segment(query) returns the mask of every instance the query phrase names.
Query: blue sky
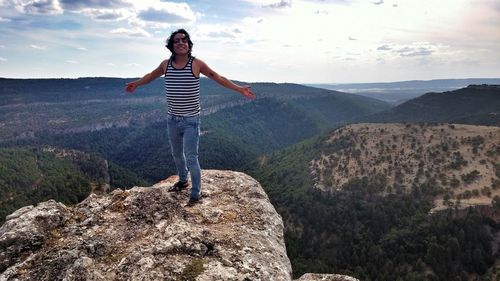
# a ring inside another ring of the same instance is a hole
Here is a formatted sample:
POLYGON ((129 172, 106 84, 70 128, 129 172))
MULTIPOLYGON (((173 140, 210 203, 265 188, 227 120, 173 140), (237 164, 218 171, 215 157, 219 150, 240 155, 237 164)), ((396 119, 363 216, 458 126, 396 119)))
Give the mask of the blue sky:
POLYGON ((175 29, 184 28, 189 31, 195 44, 193 54, 203 60, 217 72, 231 79, 252 82, 335 83, 366 82, 386 82, 408 80, 424 80, 448 78, 500 78, 500 0, 231 0, 202 1, 116 0, 0 0, 0 77, 17 78, 135 77, 140 77, 154 68, 170 54, 164 46, 165 39, 175 29))

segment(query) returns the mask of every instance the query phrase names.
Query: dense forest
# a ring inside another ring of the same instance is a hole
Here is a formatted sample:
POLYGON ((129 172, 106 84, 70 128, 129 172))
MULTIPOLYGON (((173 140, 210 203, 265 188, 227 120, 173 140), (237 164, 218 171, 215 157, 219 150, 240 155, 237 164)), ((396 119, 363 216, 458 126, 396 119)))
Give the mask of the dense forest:
POLYGON ((52 199, 68 204, 76 204, 88 196, 90 192, 106 192, 115 188, 129 188, 132 181, 138 184, 146 184, 137 175, 111 162, 105 160, 95 155, 83 153, 76 151, 56 149, 49 147, 25 147, 21 148, 0 148, 0 199, 0 223, 3 223, 6 216, 21 207, 52 199))
MULTIPOLYGON (((494 276, 500 277, 492 268, 497 254, 492 252, 493 233, 500 231, 500 226, 492 220, 480 214, 473 208, 463 211, 451 208, 446 211, 433 215, 428 214, 433 205, 434 194, 424 192, 429 188, 415 186, 411 192, 401 192, 383 196, 381 191, 386 189, 383 181, 374 181, 363 178, 354 179, 344 186, 342 191, 324 192, 311 188, 313 184, 308 166, 311 160, 325 151, 336 151, 347 148, 349 143, 339 140, 328 144, 326 135, 293 146, 284 150, 262 158, 248 166, 246 171, 262 184, 285 223, 285 239, 295 276, 299 276, 306 272, 331 272, 342 273, 356 277, 362 280, 472 280, 494 280, 494 276)), ((499 208, 500 198, 494 198, 493 208, 499 208)))
MULTIPOLYGON (((303 99, 284 100, 269 98, 262 98, 250 103, 231 107, 203 117, 201 126, 202 134, 200 142, 200 160, 203 167, 219 169, 238 169, 259 155, 288 146, 340 125, 345 118, 353 118, 362 114, 368 114, 374 111, 362 103, 351 102, 351 96, 343 100, 335 96, 328 97, 308 98, 305 103, 303 99), (319 110, 309 115, 306 108, 318 103, 335 103, 349 109, 339 110, 338 114, 330 114, 319 110)), ((100 130, 60 134, 43 131, 35 134, 32 138, 4 141, 3 146, 11 147, 31 145, 39 146, 44 145, 74 149, 97 154, 135 172, 142 178, 152 182, 158 181, 174 173, 175 169, 171 160, 165 120, 142 126, 134 126, 111 128, 100 130)))

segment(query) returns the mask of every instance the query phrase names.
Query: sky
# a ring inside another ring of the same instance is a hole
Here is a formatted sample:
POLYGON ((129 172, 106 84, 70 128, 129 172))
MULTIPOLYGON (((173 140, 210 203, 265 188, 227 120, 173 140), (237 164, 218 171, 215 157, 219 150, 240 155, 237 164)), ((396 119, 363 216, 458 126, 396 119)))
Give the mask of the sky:
POLYGON ((170 53, 165 47, 165 40, 175 29, 184 28, 189 32, 194 43, 193 55, 207 63, 212 69, 229 79, 249 82, 342 83, 385 82, 458 78, 500 78, 500 0, 257 0, 171 1, 149 0, 0 0, 0 77, 15 78, 141 77, 158 66, 170 53))

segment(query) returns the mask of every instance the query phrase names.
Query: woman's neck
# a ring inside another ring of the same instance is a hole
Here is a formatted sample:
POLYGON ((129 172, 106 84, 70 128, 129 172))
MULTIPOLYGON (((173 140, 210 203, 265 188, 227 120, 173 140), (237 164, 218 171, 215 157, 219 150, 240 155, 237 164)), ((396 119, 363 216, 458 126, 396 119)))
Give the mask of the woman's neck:
POLYGON ((189 58, 189 55, 188 54, 182 55, 174 55, 173 59, 175 63, 182 64, 187 62, 189 58))

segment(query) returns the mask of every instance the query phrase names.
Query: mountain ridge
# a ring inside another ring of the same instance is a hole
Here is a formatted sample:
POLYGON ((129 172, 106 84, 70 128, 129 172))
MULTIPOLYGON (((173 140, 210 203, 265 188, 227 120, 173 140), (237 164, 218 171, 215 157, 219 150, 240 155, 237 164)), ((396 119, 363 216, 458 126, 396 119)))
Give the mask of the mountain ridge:
MULTIPOLYGON (((435 93, 431 92, 403 103, 386 111, 374 114, 368 117, 361 117, 356 121, 363 122, 449 122, 460 118, 464 119, 470 116, 476 116, 500 113, 500 85, 470 85, 465 88, 447 92, 435 93)), ((475 125, 481 125, 483 121, 480 120, 475 125)), ((500 123, 494 123, 495 126, 500 126, 500 123)), ((492 123, 488 121, 484 121, 486 123, 492 123)))
POLYGON ((336 90, 349 93, 353 93, 374 98, 395 104, 400 104, 410 99, 415 98, 429 92, 439 92, 455 90, 473 84, 500 84, 500 78, 466 78, 464 79, 445 79, 423 80, 396 81, 394 82, 356 83, 324 84, 306 84, 315 87, 336 90))
MULTIPOLYGON (((52 131, 57 133, 91 131, 116 127, 141 126, 149 123, 165 121, 166 111, 166 105, 163 96, 163 85, 160 78, 139 89, 133 94, 124 94, 124 86, 127 79, 97 79, 53 80, 39 81, 35 79, 29 80, 0 80, 0 128, 0 141, 31 138, 41 131, 48 133, 52 131)), ((310 99, 316 99, 320 98, 333 105, 332 99, 342 104, 359 105, 360 110, 351 113, 351 115, 368 114, 388 108, 388 104, 369 98, 309 87, 297 84, 285 83, 281 84, 273 83, 253 83, 252 87, 259 99, 270 99, 294 103, 296 107, 306 106, 310 99)), ((201 81, 201 93, 202 115, 210 115, 226 108, 236 107, 253 102, 243 98, 227 89, 221 87, 211 80, 204 77, 201 81)))

